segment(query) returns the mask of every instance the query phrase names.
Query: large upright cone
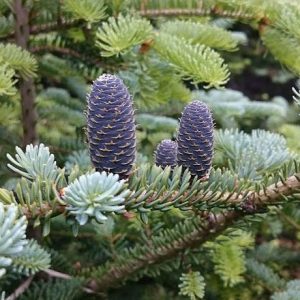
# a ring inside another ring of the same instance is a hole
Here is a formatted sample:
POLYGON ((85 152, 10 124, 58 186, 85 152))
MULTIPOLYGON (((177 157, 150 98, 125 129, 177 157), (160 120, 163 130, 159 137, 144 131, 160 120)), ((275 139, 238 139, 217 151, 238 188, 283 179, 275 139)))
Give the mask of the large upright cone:
POLYGON ((211 168, 213 155, 213 121, 211 113, 207 105, 199 101, 194 101, 186 106, 182 114, 177 140, 178 146, 178 152, 177 156, 178 164, 188 169, 192 174, 202 178, 209 174, 211 168))
POLYGON ((135 126, 133 105, 131 97, 123 81, 116 76, 108 74, 103 74, 93 82, 91 91, 87 99, 88 103, 87 116, 87 131, 89 146, 91 160, 97 171, 105 171, 120 175, 120 178, 128 178, 135 160, 136 150, 136 145, 135 126))

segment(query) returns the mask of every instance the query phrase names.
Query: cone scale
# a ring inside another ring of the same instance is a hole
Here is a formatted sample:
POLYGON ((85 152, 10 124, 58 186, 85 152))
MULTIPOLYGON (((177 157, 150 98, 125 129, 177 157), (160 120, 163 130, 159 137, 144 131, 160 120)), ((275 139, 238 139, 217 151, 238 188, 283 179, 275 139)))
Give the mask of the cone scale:
POLYGON ((104 171, 120 175, 120 179, 126 179, 130 174, 135 160, 136 152, 136 145, 135 126, 134 113, 132 99, 123 81, 116 76, 108 74, 104 74, 97 78, 93 83, 90 93, 87 98, 88 105, 87 112, 87 135, 89 144, 89 148, 91 160, 94 166, 97 171, 104 171))
POLYGON ((177 140, 178 146, 178 152, 177 156, 178 164, 186 168, 188 168, 192 175, 202 178, 208 176, 211 168, 213 155, 213 118, 208 106, 200 101, 194 101, 186 106, 182 114, 177 140))

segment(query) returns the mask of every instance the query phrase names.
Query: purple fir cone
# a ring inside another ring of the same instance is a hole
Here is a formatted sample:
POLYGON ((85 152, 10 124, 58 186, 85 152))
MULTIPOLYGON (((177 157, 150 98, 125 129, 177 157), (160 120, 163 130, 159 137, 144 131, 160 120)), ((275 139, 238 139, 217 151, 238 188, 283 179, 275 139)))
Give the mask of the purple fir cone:
POLYGON ((175 142, 167 139, 162 141, 158 144, 158 145, 155 152, 155 164, 158 166, 162 167, 163 169, 168 166, 169 166, 173 169, 177 164, 177 142, 175 142))
POLYGON ((200 101, 194 101, 186 106, 182 114, 177 140, 178 146, 178 152, 177 156, 178 164, 183 166, 184 168, 188 168, 192 175, 197 176, 200 178, 206 177, 209 173, 211 168, 213 155, 213 127, 214 127, 212 115, 207 105, 200 101))
POLYGON ((120 178, 125 179, 130 175, 135 160, 136 150, 136 145, 135 126, 134 113, 132 99, 126 87, 121 79, 114 75, 104 74, 93 82, 91 91, 87 99, 88 104, 87 113, 87 131, 89 146, 91 160, 97 171, 104 171, 119 174, 120 178))

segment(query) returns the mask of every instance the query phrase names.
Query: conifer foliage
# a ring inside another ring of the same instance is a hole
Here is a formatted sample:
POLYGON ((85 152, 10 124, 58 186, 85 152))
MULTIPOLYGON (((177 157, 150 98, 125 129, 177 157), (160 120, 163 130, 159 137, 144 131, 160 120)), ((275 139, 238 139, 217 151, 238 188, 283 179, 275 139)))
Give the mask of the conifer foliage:
POLYGON ((300 199, 300 147, 295 138, 300 127, 299 91, 300 7, 297 0, 161 0, 100 0, 6 0, 0 2, 0 298, 5 300, 20 299, 40 300, 65 299, 149 299, 208 299, 212 300, 259 299, 287 300, 300 298, 298 274, 299 261, 300 199), (269 80, 262 92, 258 92, 260 84, 266 76, 269 80), (274 90, 290 95, 286 100, 274 90))

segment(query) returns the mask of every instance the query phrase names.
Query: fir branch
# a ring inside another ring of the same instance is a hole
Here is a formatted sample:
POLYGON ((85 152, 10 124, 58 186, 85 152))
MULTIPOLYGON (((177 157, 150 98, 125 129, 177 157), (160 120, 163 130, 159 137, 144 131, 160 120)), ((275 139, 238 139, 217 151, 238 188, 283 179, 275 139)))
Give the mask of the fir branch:
POLYGON ((0 63, 2 64, 0 67, 0 96, 5 95, 6 95, 10 96, 15 94, 16 92, 16 88, 15 90, 14 86, 17 81, 17 80, 14 79, 15 74, 14 70, 8 67, 7 64, 3 64, 2 58, 1 60, 0 58, 0 63))
POLYGON ((275 97, 271 101, 265 102, 251 100, 242 93, 238 91, 229 89, 220 90, 212 89, 206 92, 204 91, 193 91, 192 96, 194 100, 200 99, 209 106, 212 111, 215 122, 223 128, 237 128, 247 126, 249 126, 249 121, 256 127, 256 122, 262 120, 267 127, 274 131, 274 125, 281 125, 286 119, 288 108, 288 104, 284 99, 275 97), (275 119, 276 120, 275 124, 271 121, 275 119))
POLYGON ((269 267, 265 264, 260 262, 255 259, 251 258, 247 259, 246 260, 246 265, 249 273, 253 276, 260 280, 264 285, 266 287, 270 290, 279 290, 285 286, 285 282, 278 274, 274 272, 272 268, 269 267))
POLYGON ((300 281, 299 279, 295 279, 288 282, 284 291, 274 293, 271 298, 271 300, 294 300, 299 299, 300 295, 300 281))
POLYGON ((262 30, 261 34, 261 38, 266 46, 278 61, 282 63, 290 70, 298 76, 300 75, 300 59, 294 59, 300 57, 299 40, 293 36, 289 36, 280 30, 274 27, 267 26, 262 30))
POLYGON ((53 45, 40 45, 42 46, 38 46, 30 48, 30 52, 32 53, 45 52, 50 52, 62 54, 71 56, 78 59, 79 57, 79 60, 82 56, 82 54, 81 54, 75 50, 69 48, 52 46, 53 45))
POLYGON ((209 47, 216 49, 228 51, 237 51, 237 41, 232 34, 228 31, 222 28, 208 24, 203 24, 195 22, 189 21, 175 20, 177 21, 170 21, 163 23, 160 29, 165 32, 171 35, 176 35, 177 37, 181 37, 188 40, 193 44, 203 44, 209 47))
POLYGON ((239 178, 248 178, 252 180, 260 179, 266 171, 273 171, 279 168, 284 163, 294 158, 294 156, 287 148, 286 142, 284 138, 278 134, 277 134, 262 130, 252 130, 251 135, 243 132, 239 132, 238 130, 220 130, 216 132, 215 147, 223 155, 225 159, 229 161, 229 168, 239 175, 239 178))
MULTIPOLYGON (((29 30, 31 36, 32 35, 37 35, 43 33, 47 33, 55 31, 59 29, 61 30, 65 30, 70 29, 74 27, 76 27, 80 25, 82 21, 81 20, 69 19, 60 19, 59 23, 57 21, 41 24, 32 25, 29 30)), ((11 32, 11 33, 5 36, 0 37, 0 41, 5 41, 9 40, 13 38, 15 34, 15 32, 11 32)))
POLYGON ((150 108, 157 108, 164 104, 168 103, 171 100, 181 103, 186 102, 190 100, 190 92, 184 85, 180 77, 168 63, 161 60, 156 56, 152 55, 138 55, 138 60, 129 64, 126 70, 121 70, 118 74, 126 85, 134 100, 134 103, 140 112, 146 112, 150 108))
POLYGON ((96 45, 102 50, 101 54, 108 57, 110 56, 124 54, 132 47, 139 44, 148 39, 152 37, 152 27, 149 21, 145 19, 131 16, 129 15, 125 16, 119 15, 118 18, 110 17, 107 22, 103 24, 101 28, 97 31, 96 38, 97 38, 96 45))
POLYGON ((0 44, 0 59, 6 63, 13 69, 19 72, 22 77, 26 79, 36 76, 37 66, 37 62, 33 56, 26 50, 19 47, 14 44, 0 44))
POLYGON ((9 296, 4 300, 14 300, 18 298, 19 296, 23 294, 30 285, 33 279, 33 275, 29 277, 25 280, 25 281, 21 283, 19 287, 9 296))
POLYGON ((235 211, 230 211, 223 214, 215 215, 211 213, 204 219, 199 216, 184 223, 183 227, 176 226, 171 230, 167 231, 159 236, 155 236, 150 239, 148 245, 138 245, 126 252, 122 251, 122 254, 117 256, 114 261, 108 263, 99 269, 83 270, 83 274, 86 274, 87 278, 91 278, 91 284, 96 290, 103 291, 115 286, 120 283, 133 276, 138 272, 143 269, 170 259, 178 255, 183 250, 196 247, 224 231, 228 227, 232 225, 235 221, 241 217, 242 213, 235 211))
MULTIPOLYGON (((225 208, 233 207, 238 208, 242 205, 245 205, 244 201, 247 197, 249 193, 253 194, 253 189, 249 189, 251 182, 244 181, 236 182, 236 176, 229 171, 212 170, 207 181, 198 180, 196 176, 193 180, 188 170, 183 171, 181 167, 175 167, 172 172, 169 166, 163 170, 159 167, 155 166, 149 166, 146 164, 140 166, 130 178, 127 188, 133 192, 124 198, 124 203, 126 210, 134 210, 143 213, 153 210, 165 211, 175 207, 185 210, 198 209, 203 210, 207 210, 214 207, 225 208)), ((19 203, 27 208, 27 213, 32 217, 45 214, 45 202, 49 204, 46 210, 51 210, 54 215, 58 202, 63 203, 61 198, 57 191, 61 188, 66 186, 63 171, 57 168, 54 156, 50 153, 48 148, 42 144, 37 146, 28 145, 25 152, 18 148, 16 158, 9 155, 8 156, 12 164, 8 165, 11 169, 25 177, 21 178, 15 189, 17 200, 13 197, 7 196, 8 192, 2 191, 1 196, 4 192, 4 198, 7 203, 19 203)), ((297 163, 294 165, 290 162, 285 165, 277 173, 273 174, 273 178, 263 177, 266 187, 269 182, 279 182, 283 177, 286 178, 296 172, 299 167, 297 163)), ((75 186, 73 193, 83 195, 80 186, 75 186)), ((76 199, 75 210, 80 209, 76 199)), ((234 148, 244 147, 242 142, 234 148)), ((66 190, 71 187, 69 185, 66 190)), ((85 199, 81 200, 85 203, 85 199)), ((100 191, 97 192, 101 195, 100 191)))
POLYGON ((51 212, 53 216, 57 215, 58 214, 64 214, 66 209, 66 205, 56 204, 52 205, 49 203, 44 203, 39 206, 35 208, 35 205, 32 205, 32 207, 28 206, 23 206, 19 208, 22 214, 28 219, 33 219, 37 217, 38 216, 41 218, 46 217, 51 212))
POLYGON ((73 49, 66 47, 62 47, 54 45, 38 45, 40 46, 35 46, 30 48, 29 51, 34 54, 37 53, 53 53, 65 55, 72 57, 79 60, 83 62, 94 66, 98 68, 102 68, 106 66, 107 66, 98 59, 93 59, 95 58, 85 56, 84 54, 77 51, 73 49))
MULTIPOLYGON (((212 185, 208 184, 204 190, 200 188, 201 181, 195 179, 189 188, 190 174, 173 171, 176 175, 170 182, 168 179, 170 175, 170 168, 166 168, 163 173, 159 167, 155 167, 159 173, 155 172, 147 176, 153 176, 153 183, 145 182, 147 174, 139 175, 143 177, 136 181, 132 176, 128 187, 132 190, 138 189, 125 199, 125 208, 130 211, 135 210, 142 212, 147 212, 153 210, 168 210, 173 206, 185 209, 190 209, 193 207, 206 210, 213 206, 243 208, 255 212, 257 207, 261 206, 272 205, 282 201, 282 196, 285 200, 287 196, 297 193, 300 187, 300 175, 296 173, 296 175, 290 177, 283 181, 280 174, 273 176, 276 183, 258 192, 249 191, 249 186, 242 184, 240 188, 234 186, 236 183, 233 176, 233 181, 229 178, 229 182, 224 182, 219 191, 220 185, 212 185), (179 187, 178 184, 178 177, 182 176, 187 178, 179 187), (166 186, 166 179, 170 186, 165 193, 166 186), (146 183, 147 187, 142 186, 146 183)), ((20 209, 25 216, 29 219, 39 216, 44 218, 51 211, 52 215, 63 214, 66 210, 65 205, 57 202, 31 203, 27 201, 20 209)), ((219 177, 219 172, 215 171, 216 174, 207 181, 218 182, 222 181, 223 176, 219 177)), ((225 173, 224 177, 229 177, 229 173, 225 173)), ((11 203, 17 200, 10 200, 11 203)), ((24 201, 18 198, 18 201, 24 201)))
POLYGON ((51 279, 47 281, 42 281, 34 282, 26 291, 21 297, 22 300, 28 300, 37 299, 50 300, 54 299, 67 300, 77 299, 82 293, 81 286, 81 282, 77 279, 65 281, 67 280, 51 279))
POLYGON ((25 246, 28 242, 26 239, 25 230, 26 232, 27 222, 24 216, 20 217, 18 215, 18 211, 16 206, 12 204, 8 206, 9 205, 3 205, 0 201, 0 265, 0 278, 6 273, 5 267, 9 266, 13 263, 13 258, 17 256, 21 256, 25 246))
POLYGON ((13 269, 18 273, 24 274, 28 276, 33 275, 39 271, 48 268, 50 265, 50 254, 43 249, 35 240, 29 240, 28 244, 24 248, 21 254, 17 256, 12 258, 12 265, 13 269))
POLYGON ((10 33, 13 29, 13 20, 12 16, 7 17, 3 16, 0 16, 0 39, 3 36, 5 36, 10 33))
POLYGON ((180 292, 179 294, 182 295, 190 297, 191 300, 202 299, 203 299, 205 292, 205 282, 203 276, 199 273, 201 272, 195 272, 191 271, 185 274, 184 274, 180 277, 181 283, 179 284, 180 292))
POLYGON ((101 223, 107 220, 106 214, 113 212, 124 212, 125 205, 124 204, 125 197, 131 192, 124 188, 125 180, 119 180, 119 175, 102 171, 89 174, 82 175, 67 187, 64 191, 63 199, 67 204, 66 208, 72 216, 74 215, 79 224, 82 225, 86 224, 90 217, 94 217, 97 222, 101 223))
POLYGON ((212 49, 204 45, 194 45, 186 40, 163 32, 161 32, 156 36, 153 47, 163 58, 170 62, 174 68, 181 76, 187 79, 191 79, 195 83, 203 82, 208 83, 207 87, 213 86, 218 87, 228 83, 230 73, 227 66, 219 54, 212 49))
MULTIPOLYGON (((63 279, 66 280, 70 280, 75 279, 70 275, 65 273, 59 272, 51 269, 42 270, 44 271, 42 272, 45 273, 49 276, 55 278, 63 279)), ((82 290, 87 293, 92 294, 96 292, 94 290, 87 287, 83 287, 82 290)))
POLYGON ((93 270, 85 270, 88 278, 93 278, 92 283, 97 286, 97 290, 102 291, 115 286, 119 283, 129 278, 142 269, 172 258, 176 256, 180 251, 191 248, 197 247, 222 233, 226 229, 234 224, 245 216, 260 212, 266 205, 270 205, 275 203, 280 199, 288 197, 294 194, 300 189, 300 173, 296 174, 259 192, 254 192, 246 196, 242 210, 227 211, 219 214, 207 213, 205 218, 199 216, 191 220, 186 221, 182 226, 176 226, 171 230, 167 230, 159 236, 154 236, 147 246, 142 245, 138 245, 131 249, 126 253, 122 252, 113 262, 109 262, 102 267, 93 270), (149 245, 153 245, 151 249, 149 245))
POLYGON ((63 3, 63 9, 67 12, 71 13, 76 19, 82 19, 89 23, 89 24, 100 21, 102 19, 106 17, 106 12, 105 14, 106 7, 103 0, 99 1, 89 0, 65 0, 63 3))
POLYGON ((51 269, 47 269, 42 271, 51 277, 63 279, 72 279, 72 276, 68 274, 62 273, 51 269))
POLYGON ((244 277, 242 275, 246 272, 245 259, 245 255, 244 250, 253 247, 254 238, 250 234, 240 230, 236 230, 230 237, 220 235, 214 242, 209 242, 204 245, 210 250, 210 252, 214 265, 215 273, 219 275, 222 280, 225 287, 227 286, 232 287, 244 281, 244 277))
POLYGON ((250 21, 253 20, 257 20, 257 16, 248 13, 236 11, 225 10, 215 6, 209 9, 197 8, 174 8, 152 9, 143 9, 139 11, 139 15, 146 17, 158 17, 162 16, 166 17, 187 16, 203 16, 222 17, 238 19, 246 20, 250 21))
POLYGON ((275 208, 275 210, 277 213, 279 217, 280 218, 295 229, 296 231, 300 231, 300 226, 294 219, 290 217, 286 214, 280 209, 279 208, 275 208))
POLYGON ((43 24, 35 25, 31 26, 30 30, 30 34, 32 35, 36 35, 42 33, 46 33, 58 30, 59 29, 65 29, 63 30, 69 29, 75 27, 77 27, 81 22, 77 20, 71 19, 60 19, 60 21, 58 22, 51 22, 43 24))
POLYGON ((9 153, 7 156, 11 163, 10 162, 7 166, 15 172, 29 179, 34 180, 39 177, 45 180, 55 180, 58 174, 58 170, 55 159, 53 154, 51 154, 48 147, 46 147, 42 144, 34 146, 32 144, 26 146, 26 151, 24 152, 20 147, 16 147, 17 154, 14 159, 9 153))

